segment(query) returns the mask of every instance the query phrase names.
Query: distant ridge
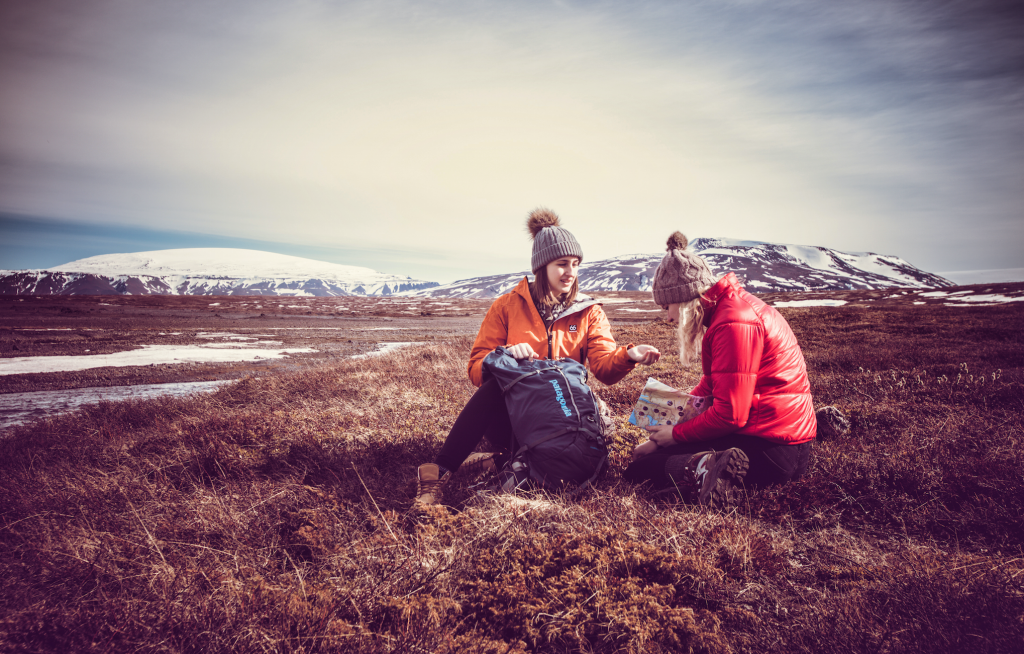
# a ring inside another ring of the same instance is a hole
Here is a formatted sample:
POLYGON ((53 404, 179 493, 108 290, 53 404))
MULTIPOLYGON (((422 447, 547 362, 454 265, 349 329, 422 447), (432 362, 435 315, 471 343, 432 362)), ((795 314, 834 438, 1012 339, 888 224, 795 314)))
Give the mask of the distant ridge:
MULTIPOLYGON (((719 238, 696 238, 690 241, 690 247, 702 255, 718 275, 732 270, 740 277, 751 292, 877 289, 896 287, 917 288, 949 287, 955 284, 937 275, 920 270, 899 257, 869 253, 846 253, 822 247, 790 245, 719 238)), ((654 273, 665 253, 624 255, 592 262, 584 261, 580 268, 580 288, 584 291, 649 291, 654 273)), ((492 297, 508 292, 529 272, 473 278, 412 293, 416 295, 483 298, 492 297)))
POLYGON ((75 261, 46 270, 0 271, 0 295, 227 295, 295 296, 383 296, 435 287, 438 283, 376 272, 369 268, 344 265, 255 250, 224 248, 189 248, 122 254, 101 255, 75 261))
MULTIPOLYGON (((407 295, 478 298, 495 297, 512 289, 527 272, 464 279, 446 285, 377 272, 369 268, 343 265, 254 250, 222 248, 196 248, 95 256, 45 270, 0 271, 0 295, 150 295, 371 296, 407 295)), ((778 244, 718 238, 694 238, 690 246, 705 257, 716 273, 736 272, 752 292, 948 287, 955 284, 937 275, 920 270, 899 257, 869 253, 847 253, 821 247, 778 244)), ((652 277, 665 253, 624 255, 598 261, 585 261, 581 267, 580 284, 583 291, 649 291, 652 277)))

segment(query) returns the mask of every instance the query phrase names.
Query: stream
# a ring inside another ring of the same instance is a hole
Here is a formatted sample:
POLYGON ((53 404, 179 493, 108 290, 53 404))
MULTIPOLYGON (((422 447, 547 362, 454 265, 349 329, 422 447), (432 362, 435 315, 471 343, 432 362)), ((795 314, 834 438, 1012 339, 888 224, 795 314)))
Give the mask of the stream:
POLYGON ((174 383, 105 387, 95 387, 54 391, 43 391, 8 394, 0 394, 0 430, 27 422, 33 419, 73 410, 85 405, 97 403, 101 401, 116 401, 131 398, 146 399, 164 396, 181 396, 199 392, 210 392, 231 381, 229 380, 174 383))

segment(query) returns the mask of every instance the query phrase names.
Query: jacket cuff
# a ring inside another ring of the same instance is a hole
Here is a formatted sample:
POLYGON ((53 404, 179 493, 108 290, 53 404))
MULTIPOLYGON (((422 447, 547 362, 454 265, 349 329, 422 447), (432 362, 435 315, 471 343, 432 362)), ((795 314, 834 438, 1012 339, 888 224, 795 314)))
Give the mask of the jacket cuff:
POLYGON ((630 370, 634 368, 639 364, 631 359, 628 354, 628 350, 636 346, 634 345, 636 344, 630 343, 622 347, 622 353, 626 362, 630 366, 630 370))
POLYGON ((688 441, 684 433, 684 427, 685 423, 678 423, 673 426, 672 433, 673 439, 678 443, 684 443, 688 441))

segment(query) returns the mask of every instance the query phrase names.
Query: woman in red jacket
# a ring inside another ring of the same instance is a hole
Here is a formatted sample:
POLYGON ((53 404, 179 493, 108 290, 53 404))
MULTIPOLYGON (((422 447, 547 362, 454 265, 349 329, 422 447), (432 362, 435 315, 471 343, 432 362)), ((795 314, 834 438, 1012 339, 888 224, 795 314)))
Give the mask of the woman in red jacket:
POLYGON ((440 502, 444 487, 453 471, 475 472, 499 469, 510 454, 513 434, 501 389, 494 379, 484 382, 482 364, 484 358, 497 347, 506 347, 515 358, 571 358, 588 364, 592 374, 606 385, 618 382, 639 363, 648 365, 657 361, 661 354, 651 345, 617 346, 612 336, 610 326, 599 302, 580 293, 577 273, 582 257, 582 250, 573 235, 561 226, 558 217, 548 209, 537 209, 530 214, 527 225, 533 239, 532 264, 535 280, 532 284, 525 277, 514 290, 496 299, 486 314, 472 349, 468 366, 469 378, 479 388, 461 412, 433 463, 423 464, 417 469, 417 496, 412 507, 422 512, 440 502), (495 453, 471 453, 486 433, 489 442, 503 451, 495 453))
POLYGON ((669 238, 668 251, 655 275, 652 289, 655 301, 669 311, 669 319, 679 321, 680 357, 683 365, 701 359, 703 376, 690 395, 713 397, 710 408, 686 423, 648 427, 650 440, 638 446, 624 476, 633 483, 648 482, 661 489, 678 489, 703 504, 726 504, 735 500, 734 490, 742 486, 754 487, 794 480, 805 472, 817 428, 805 361, 791 328, 778 311, 743 289, 733 272, 716 281, 704 259, 687 248, 688 240, 678 231, 669 238))

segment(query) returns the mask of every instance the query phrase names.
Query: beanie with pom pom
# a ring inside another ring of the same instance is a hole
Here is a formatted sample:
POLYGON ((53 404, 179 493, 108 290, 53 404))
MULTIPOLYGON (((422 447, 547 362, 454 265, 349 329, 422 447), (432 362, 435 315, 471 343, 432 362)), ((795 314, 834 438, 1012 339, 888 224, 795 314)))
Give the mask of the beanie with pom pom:
POLYGON ((543 268, 549 263, 563 257, 570 256, 579 258, 581 262, 583 258, 582 249, 571 233, 560 225, 560 220, 554 212, 544 208, 537 208, 530 213, 527 222, 527 227, 533 239, 533 244, 531 268, 535 272, 543 268))
POLYGON ((716 282, 715 277, 705 260, 693 251, 687 249, 688 241, 685 235, 678 231, 669 236, 667 252, 655 273, 652 283, 652 291, 655 303, 664 307, 672 304, 688 302, 698 297, 702 291, 716 282))

